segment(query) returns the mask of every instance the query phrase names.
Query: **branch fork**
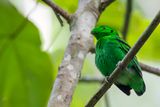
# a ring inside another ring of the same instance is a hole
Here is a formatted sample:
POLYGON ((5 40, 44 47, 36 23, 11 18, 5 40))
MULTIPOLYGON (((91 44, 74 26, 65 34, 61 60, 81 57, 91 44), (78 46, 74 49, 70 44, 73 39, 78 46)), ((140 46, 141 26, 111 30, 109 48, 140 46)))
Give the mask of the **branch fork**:
POLYGON ((61 8, 53 2, 50 0, 41 0, 44 2, 53 9, 54 12, 62 27, 63 25, 63 21, 60 16, 61 15, 65 20, 66 18, 66 20, 69 24, 71 20, 71 15, 67 12, 61 8))

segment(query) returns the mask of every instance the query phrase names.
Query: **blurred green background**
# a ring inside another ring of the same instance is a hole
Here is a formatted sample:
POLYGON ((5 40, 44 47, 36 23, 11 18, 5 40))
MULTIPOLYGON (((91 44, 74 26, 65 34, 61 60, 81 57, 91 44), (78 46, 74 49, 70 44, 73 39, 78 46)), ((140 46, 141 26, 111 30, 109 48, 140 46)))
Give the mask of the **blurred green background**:
MULTIPOLYGON (((67 45, 70 36, 69 25, 64 21, 64 25, 62 28, 60 25, 52 10, 46 5, 42 2, 37 2, 34 0, 0 0, 0 107, 46 107, 49 96, 52 88, 52 84, 57 74, 58 67, 60 64, 64 54, 64 51, 67 45)), ((158 107, 160 106, 159 97, 160 99, 160 85, 159 87, 160 78, 154 75, 143 72, 146 85, 147 89, 145 94, 140 97, 136 96, 134 92, 129 97, 124 94, 118 89, 114 86, 107 92, 108 100, 111 107, 158 107)), ((159 8, 157 4, 160 3, 160 1, 156 0, 151 1, 137 0, 133 0, 133 10, 127 38, 127 41, 132 47, 149 24, 151 20, 155 15, 159 8), (150 8, 146 8, 150 6, 150 8)), ((121 33, 124 21, 126 0, 116 0, 113 4, 109 6, 101 16, 97 24, 100 25, 105 24, 117 29, 120 35, 122 35, 121 33)), ((137 56, 140 61, 153 66, 159 67, 160 61, 160 41, 160 25, 159 27, 155 30, 150 38, 140 51, 137 56)), ((94 94, 100 87, 101 85, 97 83, 79 83, 76 88, 71 107, 83 107, 94 94)), ((94 54, 88 54, 84 64, 81 76, 102 77, 102 76, 95 66, 94 59, 94 54)), ((72 13, 76 11, 78 4, 78 0, 53 0, 64 9, 72 13)), ((95 107, 106 107, 105 102, 105 98, 102 98, 95 107)))

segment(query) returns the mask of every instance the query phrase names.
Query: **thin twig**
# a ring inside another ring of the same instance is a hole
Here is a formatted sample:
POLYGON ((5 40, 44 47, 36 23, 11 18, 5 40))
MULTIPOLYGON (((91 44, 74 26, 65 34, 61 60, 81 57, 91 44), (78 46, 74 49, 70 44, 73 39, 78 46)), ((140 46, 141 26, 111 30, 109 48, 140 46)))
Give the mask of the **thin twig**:
POLYGON ((130 20, 132 9, 132 0, 127 0, 126 9, 125 19, 124 22, 122 32, 124 41, 125 39, 126 41, 127 34, 129 27, 130 20))
POLYGON ((158 68, 152 66, 141 63, 140 64, 140 65, 142 69, 143 70, 149 73, 156 74, 154 75, 160 76, 160 68, 156 67, 158 68))
POLYGON ((82 77, 79 81, 83 83, 102 83, 104 80, 104 78, 96 77, 82 77))
POLYGON ((54 11, 55 14, 61 26, 64 26, 63 21, 60 16, 59 14, 54 11))
MULTIPOLYGON (((146 72, 154 74, 158 76, 160 76, 160 68, 151 66, 143 63, 141 62, 139 62, 140 64, 141 69, 146 72)), ((94 47, 90 49, 90 52, 94 54, 95 52, 95 47, 94 47)))
POLYGON ((160 21, 160 10, 149 26, 146 30, 141 36, 133 47, 134 48, 131 48, 129 52, 127 54, 123 59, 123 60, 119 62, 117 67, 116 68, 112 73, 106 80, 106 81, 99 91, 92 97, 85 107, 93 107, 100 99, 111 86, 114 83, 121 72, 128 64, 134 57, 136 54, 144 44, 148 38, 149 38, 151 34, 155 29, 158 25, 160 21))
POLYGON ((51 1, 49 0, 41 0, 44 2, 49 6, 52 8, 55 13, 57 18, 62 26, 63 26, 63 22, 59 15, 60 15, 65 19, 66 19, 68 23, 70 23, 71 17, 70 13, 69 15, 68 13, 69 12, 67 12, 61 8, 51 1))

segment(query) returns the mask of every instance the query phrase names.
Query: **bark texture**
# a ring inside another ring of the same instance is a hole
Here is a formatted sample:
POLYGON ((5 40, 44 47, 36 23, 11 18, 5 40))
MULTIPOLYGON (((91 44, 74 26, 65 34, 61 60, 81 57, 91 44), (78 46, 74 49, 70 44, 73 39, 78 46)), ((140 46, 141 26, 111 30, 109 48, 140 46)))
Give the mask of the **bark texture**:
POLYGON ((71 35, 68 46, 67 46, 63 60, 59 68, 59 71, 53 87, 53 88, 49 103, 48 102, 48 107, 69 107, 72 99, 72 96, 80 76, 83 63, 86 56, 90 49, 93 48, 93 38, 91 34, 90 33, 91 30, 95 25, 99 16, 99 12, 98 9, 100 4, 100 0, 79 0, 79 6, 76 12, 76 13, 71 16, 71 24, 70 22, 71 35))

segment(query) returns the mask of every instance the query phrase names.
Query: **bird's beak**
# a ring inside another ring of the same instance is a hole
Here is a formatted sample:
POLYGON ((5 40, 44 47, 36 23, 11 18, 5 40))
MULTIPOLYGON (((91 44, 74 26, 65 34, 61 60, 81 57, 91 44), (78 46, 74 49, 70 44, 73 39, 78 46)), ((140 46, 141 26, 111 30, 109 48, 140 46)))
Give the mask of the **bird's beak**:
POLYGON ((93 34, 94 33, 93 30, 89 33, 93 34))
POLYGON ((96 33, 94 29, 91 31, 92 36, 93 35, 97 34, 96 33))

